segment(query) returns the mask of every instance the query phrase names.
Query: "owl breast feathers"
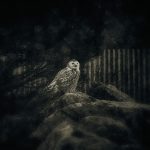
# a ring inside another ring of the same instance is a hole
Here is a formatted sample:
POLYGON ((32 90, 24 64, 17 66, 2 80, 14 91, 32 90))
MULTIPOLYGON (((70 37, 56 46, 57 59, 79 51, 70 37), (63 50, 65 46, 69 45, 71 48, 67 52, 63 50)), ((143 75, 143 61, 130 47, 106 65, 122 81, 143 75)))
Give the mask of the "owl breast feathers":
POLYGON ((75 60, 73 60, 68 63, 67 67, 58 72, 54 79, 53 80, 48 86, 47 89, 50 91, 52 91, 56 93, 56 92, 60 91, 66 93, 72 93, 76 91, 77 84, 79 79, 80 73, 79 66, 79 62, 75 60))

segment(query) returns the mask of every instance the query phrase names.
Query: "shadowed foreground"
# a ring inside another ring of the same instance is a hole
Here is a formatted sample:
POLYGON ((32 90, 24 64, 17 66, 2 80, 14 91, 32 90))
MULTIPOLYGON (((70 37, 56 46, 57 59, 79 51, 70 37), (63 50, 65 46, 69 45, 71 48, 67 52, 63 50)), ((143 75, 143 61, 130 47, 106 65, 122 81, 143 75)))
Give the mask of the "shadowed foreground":
POLYGON ((39 140, 38 150, 93 150, 113 150, 111 149, 120 150, 139 150, 144 149, 144 145, 148 144, 148 139, 144 139, 144 135, 147 131, 147 136, 150 132, 148 128, 150 124, 148 116, 150 115, 150 107, 146 105, 125 101, 121 102, 115 101, 101 100, 92 98, 82 93, 78 93, 74 94, 66 94, 51 103, 45 111, 44 113, 46 114, 48 109, 52 111, 37 128, 32 134, 31 137, 39 140))
POLYGON ((123 100, 125 101, 103 100, 97 99, 87 95, 83 93, 76 93, 74 94, 67 94, 58 97, 54 99, 47 95, 41 95, 35 97, 30 101, 26 103, 20 111, 16 114, 8 115, 4 117, 0 123, 0 141, 1 149, 6 150, 6 149, 25 150, 84 150, 144 150, 149 149, 150 128, 150 106, 145 104, 141 104, 131 101, 123 100))

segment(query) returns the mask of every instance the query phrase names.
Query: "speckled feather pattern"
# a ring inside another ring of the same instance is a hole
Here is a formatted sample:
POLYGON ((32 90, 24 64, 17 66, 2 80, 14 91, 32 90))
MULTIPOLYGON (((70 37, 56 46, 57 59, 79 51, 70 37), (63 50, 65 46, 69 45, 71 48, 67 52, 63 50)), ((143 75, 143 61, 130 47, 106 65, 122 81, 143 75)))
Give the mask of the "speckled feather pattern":
POLYGON ((69 68, 67 67, 58 72, 54 79, 51 83, 52 84, 48 85, 48 89, 51 90, 55 89, 57 91, 61 91, 65 93, 71 93, 75 92, 79 78, 80 74, 80 72, 69 68))

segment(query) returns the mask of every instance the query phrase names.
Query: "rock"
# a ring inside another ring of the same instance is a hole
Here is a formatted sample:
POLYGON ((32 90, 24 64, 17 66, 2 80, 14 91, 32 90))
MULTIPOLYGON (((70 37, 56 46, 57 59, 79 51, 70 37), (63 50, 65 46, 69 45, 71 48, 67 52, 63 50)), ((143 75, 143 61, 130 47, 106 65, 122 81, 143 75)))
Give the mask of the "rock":
POLYGON ((74 124, 73 124, 69 121, 63 121, 62 123, 55 127, 53 131, 48 136, 44 142, 42 143, 38 149, 39 150, 49 150, 53 149, 60 150, 79 150, 83 149, 90 150, 96 150, 100 149, 105 150, 109 148, 110 150, 115 148, 116 147, 114 143, 113 143, 107 139, 101 137, 97 137, 95 134, 89 133, 78 127, 78 125, 74 124))
POLYGON ((147 141, 149 137, 142 141, 140 140, 144 135, 141 133, 144 132, 150 133, 148 126, 150 125, 149 119, 150 111, 150 106, 148 105, 136 103, 137 102, 125 101, 121 102, 117 101, 101 100, 93 98, 83 93, 69 93, 71 94, 66 94, 60 97, 51 103, 47 107, 47 112, 49 108, 50 110, 49 114, 33 133, 30 138, 40 140, 38 150, 50 150, 54 149, 59 150, 112 150, 142 150, 147 141), (143 121, 144 125, 143 127, 142 121, 143 121), (142 128, 145 126, 147 128, 142 128))
POLYGON ((119 144, 127 144, 131 142, 131 137, 132 135, 130 129, 122 122, 116 119, 110 118, 111 117, 95 116, 88 116, 84 118, 83 117, 82 122, 83 124, 87 130, 92 130, 95 134, 109 139, 119 144))
POLYGON ((99 84, 96 84, 92 87, 90 93, 89 91, 90 95, 91 95, 97 98, 102 98, 111 100, 126 101, 135 101, 135 100, 125 93, 120 90, 115 86, 110 84, 107 85, 102 83, 101 81, 99 84))

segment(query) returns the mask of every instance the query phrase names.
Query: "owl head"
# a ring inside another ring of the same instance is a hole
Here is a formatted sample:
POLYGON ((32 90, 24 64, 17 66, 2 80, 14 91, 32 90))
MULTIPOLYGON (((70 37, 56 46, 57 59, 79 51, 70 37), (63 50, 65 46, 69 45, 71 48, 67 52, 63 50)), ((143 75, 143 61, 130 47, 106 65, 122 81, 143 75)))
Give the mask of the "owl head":
POLYGON ((80 64, 77 60, 73 59, 69 61, 67 65, 67 67, 70 67, 68 68, 73 69, 77 71, 81 71, 79 70, 80 68, 80 64))

